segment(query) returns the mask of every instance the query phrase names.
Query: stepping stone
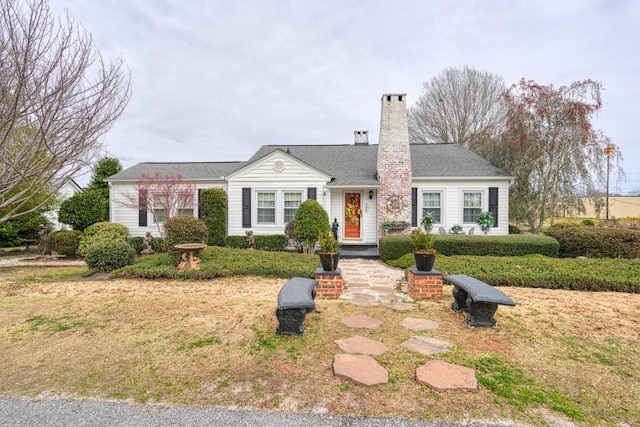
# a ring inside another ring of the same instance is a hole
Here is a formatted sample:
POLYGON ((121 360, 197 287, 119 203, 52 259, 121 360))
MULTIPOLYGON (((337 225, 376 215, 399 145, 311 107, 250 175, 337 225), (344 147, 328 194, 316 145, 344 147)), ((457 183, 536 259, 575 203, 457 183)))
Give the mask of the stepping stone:
POLYGON ((417 336, 412 336, 410 339, 401 344, 401 346, 410 350, 416 352, 429 356, 430 355, 449 352, 453 346, 451 343, 437 338, 417 336))
POLYGON ((369 386, 379 384, 384 384, 388 382, 388 371, 378 364, 374 359, 367 355, 337 354, 334 358, 333 366, 334 376, 351 381, 356 384, 369 386))
POLYGON ((399 302, 390 305, 390 308, 396 311, 407 311, 414 310, 418 307, 414 304, 410 303, 399 302))
POLYGON ((400 322, 401 325, 410 330, 415 331, 419 331, 430 330, 435 329, 439 327, 439 323, 427 319, 413 318, 406 318, 400 322))
POLYGON ((437 391, 443 391, 455 389, 459 389, 473 391, 477 391, 477 381, 474 370, 466 367, 451 364, 437 360, 433 360, 421 366, 416 369, 416 380, 419 384, 427 386, 437 391))
POLYGON ((341 339, 334 341, 341 349, 343 351, 347 353, 356 353, 370 355, 380 355, 389 350, 385 344, 362 336, 357 336, 346 339, 341 339))
POLYGON ((355 305, 366 307, 374 306, 378 304, 377 300, 375 296, 363 293, 354 293, 349 301, 350 302, 355 305))
POLYGON ((353 316, 349 316, 342 319, 342 323, 348 327, 355 328, 360 328, 375 329, 381 325, 382 321, 370 317, 365 315, 357 315, 353 316))

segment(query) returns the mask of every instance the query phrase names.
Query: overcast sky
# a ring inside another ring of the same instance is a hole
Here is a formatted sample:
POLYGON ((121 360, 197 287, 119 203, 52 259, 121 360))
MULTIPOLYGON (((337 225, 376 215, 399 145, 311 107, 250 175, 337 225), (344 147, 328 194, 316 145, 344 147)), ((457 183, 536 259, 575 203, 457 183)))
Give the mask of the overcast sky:
POLYGON ((369 130, 370 142, 377 144, 382 93, 408 93, 408 107, 419 97, 424 82, 441 73, 444 68, 468 66, 502 76, 509 85, 523 79, 559 86, 589 78, 603 83, 605 105, 595 124, 621 148, 627 180, 617 189, 623 193, 640 188, 639 102, 640 98, 640 2, 632 0, 469 1, 431 0, 402 1, 310 0, 51 0, 51 8, 60 14, 66 10, 91 33, 104 56, 121 56, 131 72, 133 96, 124 114, 103 140, 110 155, 121 160, 125 168, 140 162, 247 160, 262 144, 352 144, 354 130, 369 130))

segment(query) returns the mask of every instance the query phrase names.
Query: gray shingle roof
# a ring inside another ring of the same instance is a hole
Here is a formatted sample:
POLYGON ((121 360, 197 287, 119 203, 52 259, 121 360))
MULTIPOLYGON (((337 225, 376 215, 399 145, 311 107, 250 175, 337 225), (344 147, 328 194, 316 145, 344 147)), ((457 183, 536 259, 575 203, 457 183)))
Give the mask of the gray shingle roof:
MULTIPOLYGON (((380 183, 376 180, 377 164, 377 145, 350 145, 264 145, 246 162, 205 162, 183 163, 140 163, 108 178, 108 181, 135 181, 144 174, 153 175, 157 171, 164 175, 172 174, 180 175, 186 180, 218 180, 278 149, 335 178, 328 185, 335 186, 351 185, 356 186, 376 186, 380 183)), ((495 167, 481 157, 462 146, 457 144, 410 144, 413 178, 448 177, 509 177, 509 175, 495 167)))
POLYGON ((377 145, 264 145, 250 158, 249 163, 258 159, 278 149, 283 151, 317 169, 326 173, 334 178, 329 185, 335 186, 344 185, 376 186, 380 183, 376 180, 377 158, 377 145))
POLYGON ((143 162, 126 169, 108 178, 107 181, 136 181, 144 174, 149 175, 153 175, 157 172, 164 176, 173 174, 182 176, 183 180, 191 180, 195 181, 202 180, 218 180, 226 176, 245 165, 247 162, 207 162, 165 163, 143 162))
POLYGON ((423 177, 502 177, 509 178, 510 175, 493 166, 483 158, 459 144, 411 144, 412 174, 414 178, 423 177))

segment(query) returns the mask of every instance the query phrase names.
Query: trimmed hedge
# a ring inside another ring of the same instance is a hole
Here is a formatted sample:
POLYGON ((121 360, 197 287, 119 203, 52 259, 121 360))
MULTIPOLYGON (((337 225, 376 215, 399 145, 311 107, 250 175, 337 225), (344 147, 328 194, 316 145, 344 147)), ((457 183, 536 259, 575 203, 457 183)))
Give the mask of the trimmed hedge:
POLYGON ((51 247, 52 251, 69 258, 78 257, 78 252, 79 244, 82 237, 82 232, 75 230, 61 230, 51 233, 50 237, 51 247))
POLYGON ((108 272, 133 264, 135 260, 135 250, 128 243, 120 241, 113 241, 94 244, 87 248, 85 256, 85 261, 89 267, 94 270, 104 271, 108 272))
MULTIPOLYGON (((559 243, 553 238, 546 236, 528 234, 524 235, 513 234, 515 235, 496 236, 441 235, 437 235, 434 246, 439 254, 448 255, 520 256, 534 254, 538 254, 553 257, 558 257, 559 243)), ((385 262, 399 258, 414 250, 409 235, 396 235, 381 237, 379 245, 380 259, 385 262)))
POLYGON ((584 227, 564 228, 553 231, 552 236, 558 240, 560 247, 559 253, 560 257, 617 258, 635 259, 640 257, 640 230, 624 228, 584 227))
POLYGON ((225 243, 225 239, 227 231, 227 212, 228 204, 226 192, 220 188, 203 189, 200 194, 200 201, 201 213, 200 218, 204 221, 208 228, 209 232, 207 244, 210 246, 223 246, 225 243))
MULTIPOLYGON (((274 235, 254 235, 256 243, 256 249, 270 251, 283 251, 286 249, 287 239, 285 235, 276 234, 274 235)), ((246 249, 247 245, 246 236, 227 236, 225 239, 225 247, 240 249, 246 249)))
MULTIPOLYGON (((539 255, 530 255, 521 257, 463 256, 448 257, 438 254, 434 267, 444 275, 465 274, 495 286, 506 286, 587 291, 598 291, 640 293, 640 260, 610 259, 572 259, 552 258, 539 255)), ((400 259, 388 262, 390 265, 401 268, 408 268, 414 265, 413 254, 407 254, 400 259)))
POLYGON ((121 224, 109 222, 98 222, 86 228, 84 231, 78 247, 78 253, 80 256, 84 256, 88 248, 93 245, 101 243, 105 243, 117 241, 127 243, 129 235, 129 231, 127 227, 121 224))
POLYGON ((130 265, 112 273, 112 276, 119 277, 133 276, 152 279, 163 278, 187 280, 192 279, 211 279, 220 277, 239 276, 250 276, 288 279, 292 277, 300 277, 313 278, 316 270, 320 265, 318 256, 311 256, 294 253, 258 251, 224 248, 215 246, 206 248, 199 253, 201 270, 180 271, 176 268, 172 257, 167 254, 156 254, 139 259, 134 265, 130 265))

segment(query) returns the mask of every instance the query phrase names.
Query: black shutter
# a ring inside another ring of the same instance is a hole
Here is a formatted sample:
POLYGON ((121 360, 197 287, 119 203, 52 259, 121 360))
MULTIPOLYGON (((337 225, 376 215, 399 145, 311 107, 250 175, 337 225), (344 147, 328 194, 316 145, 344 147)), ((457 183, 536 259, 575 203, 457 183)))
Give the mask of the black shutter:
POLYGON ((313 187, 309 187, 308 189, 307 187, 307 198, 310 199, 317 200, 317 188, 313 187))
POLYGON ((198 199, 197 201, 198 203, 198 207, 197 211, 198 215, 197 217, 201 219, 202 219, 202 208, 201 199, 202 189, 197 189, 198 199))
POLYGON ((489 187, 489 212, 493 215, 494 219, 494 227, 498 227, 498 187, 489 187))
POLYGON ((139 192, 139 226, 147 226, 147 202, 148 190, 142 188, 139 192))
POLYGON ((417 227, 418 225, 418 205, 417 207, 418 200, 418 196, 417 187, 416 189, 415 187, 411 189, 412 193, 411 200, 411 221, 412 227, 417 227))
POLYGON ((251 228, 251 188, 242 188, 242 228, 251 228))

